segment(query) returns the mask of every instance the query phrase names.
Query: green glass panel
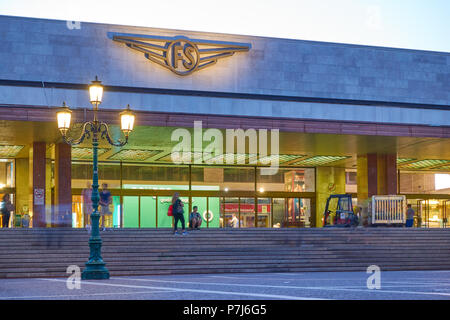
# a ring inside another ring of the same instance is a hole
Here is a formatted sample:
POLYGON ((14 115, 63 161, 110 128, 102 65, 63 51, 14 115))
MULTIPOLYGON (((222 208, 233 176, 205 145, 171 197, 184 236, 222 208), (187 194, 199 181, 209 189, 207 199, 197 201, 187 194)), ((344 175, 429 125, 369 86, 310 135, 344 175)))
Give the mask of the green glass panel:
POLYGON ((158 228, 171 228, 172 226, 172 217, 167 216, 168 209, 171 203, 171 201, 172 197, 164 197, 160 196, 159 198, 158 196, 158 228))
POLYGON ((207 223, 205 219, 205 215, 207 208, 207 202, 206 204, 207 198, 205 197, 192 197, 192 212, 195 205, 196 206, 198 207, 198 211, 202 217, 202 221, 201 228, 205 228, 207 227, 207 223))
POLYGON ((123 224, 124 228, 138 228, 139 226, 139 197, 137 196, 124 196, 123 199, 123 220, 124 218, 123 224))
POLYGON ((140 202, 141 208, 140 214, 141 224, 141 228, 155 228, 156 226, 156 196, 141 196, 140 202))
POLYGON ((120 227, 120 196, 113 196, 113 204, 114 208, 113 215, 113 224, 114 228, 116 228, 120 227))
POLYGON ((203 197, 192 197, 192 208, 197 205, 198 211, 202 217, 202 223, 201 228, 215 228, 219 227, 220 216, 220 212, 219 197, 209 197, 211 198, 203 197), (209 199, 208 209, 209 211, 209 216, 207 213, 207 199, 209 199), (207 219, 210 221, 207 223, 207 219))
POLYGON ((220 198, 218 197, 210 197, 209 200, 209 212, 212 217, 210 218, 209 225, 210 228, 216 228, 220 227, 220 198))

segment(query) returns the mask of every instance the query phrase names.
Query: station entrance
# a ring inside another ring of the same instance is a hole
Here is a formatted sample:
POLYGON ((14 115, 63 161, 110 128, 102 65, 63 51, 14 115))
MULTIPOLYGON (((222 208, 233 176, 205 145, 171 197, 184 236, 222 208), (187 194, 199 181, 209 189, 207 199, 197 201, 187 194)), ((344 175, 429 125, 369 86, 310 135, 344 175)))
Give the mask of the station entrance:
MULTIPOLYGON (((244 192, 242 196, 226 195, 222 192, 212 191, 178 191, 184 204, 184 214, 186 222, 195 205, 202 218, 202 228, 275 228, 298 227, 314 227, 315 215, 315 192, 300 193, 278 192, 268 192, 263 195, 244 192), (231 221, 235 217, 239 223, 233 225, 231 221)), ((105 217, 105 226, 112 228, 173 228, 173 217, 166 215, 171 202, 173 191, 165 190, 112 190, 112 202, 109 209, 111 215, 105 217)), ((88 213, 91 208, 83 200, 80 189, 73 189, 73 207, 72 226, 76 228, 84 228, 88 221, 88 213)))

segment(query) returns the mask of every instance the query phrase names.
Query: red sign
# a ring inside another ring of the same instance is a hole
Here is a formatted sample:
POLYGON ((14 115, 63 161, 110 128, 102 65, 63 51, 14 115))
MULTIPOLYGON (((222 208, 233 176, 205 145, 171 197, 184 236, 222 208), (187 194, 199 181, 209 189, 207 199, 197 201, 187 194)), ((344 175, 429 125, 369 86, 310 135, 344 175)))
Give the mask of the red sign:
MULTIPOLYGON (((225 213, 238 213, 239 211, 239 204, 237 203, 226 203, 225 206, 225 213)), ((254 213, 255 209, 254 204, 240 204, 240 212, 243 213, 254 213)), ((271 211, 271 205, 269 204, 258 204, 258 213, 270 213, 271 211)), ((222 205, 222 212, 223 210, 223 203, 222 205)))

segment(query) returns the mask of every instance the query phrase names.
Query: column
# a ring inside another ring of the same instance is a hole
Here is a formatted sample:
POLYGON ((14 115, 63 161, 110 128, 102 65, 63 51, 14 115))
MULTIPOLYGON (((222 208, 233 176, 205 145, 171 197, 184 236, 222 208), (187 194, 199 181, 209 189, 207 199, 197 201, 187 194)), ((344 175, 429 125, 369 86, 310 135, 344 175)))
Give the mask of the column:
POLYGON ((60 227, 72 227, 72 201, 71 178, 71 145, 64 143, 58 143, 55 147, 55 208, 54 219, 58 222, 60 227))
POLYGON ((29 162, 29 158, 15 158, 15 184, 16 192, 15 203, 15 207, 17 212, 21 213, 26 211, 31 214, 32 212, 32 204, 30 194, 30 187, 29 162))
POLYGON ((30 150, 30 166, 32 173, 30 176, 31 180, 32 192, 31 191, 32 200, 33 222, 33 227, 41 228, 46 227, 45 195, 46 189, 46 142, 33 142, 32 147, 30 150))
POLYGON ((365 201, 374 195, 393 195, 398 193, 397 188, 397 171, 396 154, 368 154, 357 156, 357 184, 358 202, 363 202, 365 201))
POLYGON ((316 170, 316 227, 323 227, 323 222, 324 212, 327 199, 332 194, 345 194, 345 168, 327 167, 317 167, 316 170))

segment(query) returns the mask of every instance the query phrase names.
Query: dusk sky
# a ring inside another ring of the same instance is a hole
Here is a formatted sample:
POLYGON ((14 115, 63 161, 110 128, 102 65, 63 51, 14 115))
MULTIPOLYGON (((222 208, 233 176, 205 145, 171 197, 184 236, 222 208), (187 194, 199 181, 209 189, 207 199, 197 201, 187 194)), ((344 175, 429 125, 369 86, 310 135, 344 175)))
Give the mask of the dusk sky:
POLYGON ((191 0, 152 1, 130 0, 125 1, 111 0, 107 1, 75 0, 68 1, 56 0, 0 0, 0 15, 7 15, 77 21, 94 22, 175 29, 298 39, 427 50, 450 52, 450 1, 444 0, 320 0, 233 0, 221 1, 191 0))

